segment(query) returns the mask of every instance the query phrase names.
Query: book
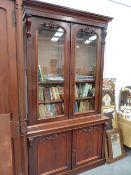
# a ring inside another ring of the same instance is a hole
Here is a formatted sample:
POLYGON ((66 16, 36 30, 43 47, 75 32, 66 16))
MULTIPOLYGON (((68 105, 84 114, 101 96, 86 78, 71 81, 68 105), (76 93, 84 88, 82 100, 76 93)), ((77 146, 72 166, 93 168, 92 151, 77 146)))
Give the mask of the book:
POLYGON ((87 84, 86 82, 83 86, 82 95, 82 97, 87 97, 89 88, 88 82, 87 84))
POLYGON ((43 91, 43 87, 40 87, 39 85, 38 90, 38 99, 40 100, 44 100, 43 91))
POLYGON ((74 106, 74 111, 75 113, 78 112, 78 105, 77 101, 75 101, 74 106))
POLYGON ((58 87, 55 87, 55 91, 57 99, 60 100, 61 99, 60 96, 59 92, 58 87))
POLYGON ((41 104, 39 106, 39 119, 42 119, 47 117, 47 114, 45 109, 45 105, 41 104))
POLYGON ((75 83, 75 97, 77 100, 78 96, 78 88, 75 83))
POLYGON ((53 100, 53 96, 51 86, 49 89, 50 97, 50 99, 53 100))
POLYGON ((51 87, 53 98, 55 100, 57 100, 57 95, 56 94, 55 87, 51 87))
POLYGON ((50 96, 49 88, 43 87, 43 93, 44 99, 45 101, 49 101, 51 99, 50 96))
POLYGON ((64 99, 64 87, 58 86, 58 90, 60 98, 60 99, 64 99))
POLYGON ((38 65, 38 81, 43 82, 44 80, 43 72, 40 65, 38 65))

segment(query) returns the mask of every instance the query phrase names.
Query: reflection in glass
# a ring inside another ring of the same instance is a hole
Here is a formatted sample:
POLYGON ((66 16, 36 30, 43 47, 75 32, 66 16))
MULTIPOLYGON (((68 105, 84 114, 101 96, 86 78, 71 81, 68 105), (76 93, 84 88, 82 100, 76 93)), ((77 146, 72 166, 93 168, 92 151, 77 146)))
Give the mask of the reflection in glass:
POLYGON ((95 109, 95 83, 96 65, 96 50, 97 40, 97 36, 95 33, 91 32, 86 32, 80 31, 77 33, 76 40, 76 51, 75 70, 75 88, 74 93, 75 93, 74 112, 77 113, 83 113, 88 112, 95 109))
POLYGON ((113 158, 116 158, 122 155, 121 145, 120 140, 120 135, 118 134, 112 134, 111 137, 112 150, 113 154, 113 158))
POLYGON ((60 115, 64 114, 64 31, 62 28, 58 27, 53 27, 46 25, 48 26, 43 26, 39 29, 38 34, 38 95, 39 115, 39 119, 53 118, 60 115))

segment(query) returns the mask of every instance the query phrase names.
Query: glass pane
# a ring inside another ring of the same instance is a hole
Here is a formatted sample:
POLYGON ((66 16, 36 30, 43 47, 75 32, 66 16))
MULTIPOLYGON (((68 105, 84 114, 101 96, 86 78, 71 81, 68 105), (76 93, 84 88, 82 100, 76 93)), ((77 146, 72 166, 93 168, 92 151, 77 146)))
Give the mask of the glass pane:
POLYGON ((85 113, 91 111, 95 109, 95 81, 96 63, 96 51, 97 37, 95 33, 91 32, 84 32, 80 31, 77 33, 76 40, 76 51, 75 70, 75 91, 74 89, 75 94, 74 111, 76 113, 85 113))
POLYGON ((56 118, 54 117, 60 116, 65 113, 64 112, 64 30, 61 28, 55 27, 51 27, 47 25, 39 29, 38 34, 38 95, 39 115, 39 119, 56 118))

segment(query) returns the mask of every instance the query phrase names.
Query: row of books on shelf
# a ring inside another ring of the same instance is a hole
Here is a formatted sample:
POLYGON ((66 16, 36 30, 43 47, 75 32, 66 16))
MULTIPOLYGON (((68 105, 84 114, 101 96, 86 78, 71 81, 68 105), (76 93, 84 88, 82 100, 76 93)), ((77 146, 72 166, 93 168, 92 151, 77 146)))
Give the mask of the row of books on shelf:
POLYGON ((83 84, 75 85, 75 97, 76 99, 82 97, 96 96, 95 95, 95 88, 93 88, 92 84, 86 83, 83 84))
POLYGON ((48 105, 40 104, 39 107, 39 119, 43 119, 56 117, 56 116, 64 114, 64 103, 58 103, 56 104, 46 104, 48 105))
POLYGON ((94 101, 90 101, 86 100, 85 101, 81 100, 80 102, 75 101, 74 106, 74 111, 75 113, 80 112, 80 113, 85 112, 87 112, 94 109, 94 101))
POLYGON ((45 87, 39 86, 38 89, 38 99, 41 100, 49 101, 52 100, 63 100, 64 96, 64 87, 60 86, 49 87, 45 87))
POLYGON ((40 65, 38 65, 38 80, 39 82, 52 81, 60 81, 61 82, 62 81, 63 83, 64 79, 61 75, 55 74, 48 74, 46 75, 40 65))

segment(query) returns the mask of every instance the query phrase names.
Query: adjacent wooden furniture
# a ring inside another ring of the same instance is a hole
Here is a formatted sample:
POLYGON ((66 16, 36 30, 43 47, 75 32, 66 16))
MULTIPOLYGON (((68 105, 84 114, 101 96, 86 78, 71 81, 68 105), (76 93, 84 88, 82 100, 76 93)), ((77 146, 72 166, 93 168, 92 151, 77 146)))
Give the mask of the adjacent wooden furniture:
POLYGON ((20 134, 19 123, 20 115, 18 99, 18 80, 17 73, 18 69, 17 64, 17 57, 18 59, 16 44, 16 28, 15 11, 15 7, 19 8, 18 7, 18 0, 14 1, 6 0, 1 0, 0 3, 0 19, 1 23, 0 28, 0 126, 0 132, 1 136, 0 147, 0 174, 5 175, 15 174, 20 175, 22 172, 21 161, 22 163, 21 152, 22 148, 21 150, 22 143, 20 139, 21 135, 20 134))
POLYGON ((121 130, 122 134, 123 142, 123 144, 130 148, 131 148, 131 121, 125 118, 119 117, 118 115, 118 125, 121 130))
POLYGON ((101 90, 103 70, 103 60, 106 31, 107 25, 111 18, 94 14, 83 12, 49 4, 31 0, 32 1, 24 1, 24 15, 23 19, 24 23, 25 62, 25 86, 27 91, 26 96, 27 117, 26 118, 27 125, 21 127, 23 134, 27 135, 28 143, 28 148, 29 174, 34 175, 77 174, 87 169, 95 167, 104 163, 105 161, 104 152, 105 130, 105 124, 108 118, 99 114, 101 109, 101 90))
POLYGON ((12 147, 11 138, 11 127, 10 118, 10 114, 0 114, 0 121, 1 119, 0 126, 0 139, 1 137, 0 146, 0 174, 6 175, 4 174, 13 175, 12 158, 12 149, 11 145, 12 147), (6 165, 5 163, 6 161, 6 165))
POLYGON ((127 146, 127 147, 131 147, 131 97, 130 99, 131 95, 131 86, 124 86, 126 87, 122 87, 120 93, 120 100, 119 98, 120 105, 117 119, 118 121, 118 126, 121 130, 123 139, 123 144, 127 146))

